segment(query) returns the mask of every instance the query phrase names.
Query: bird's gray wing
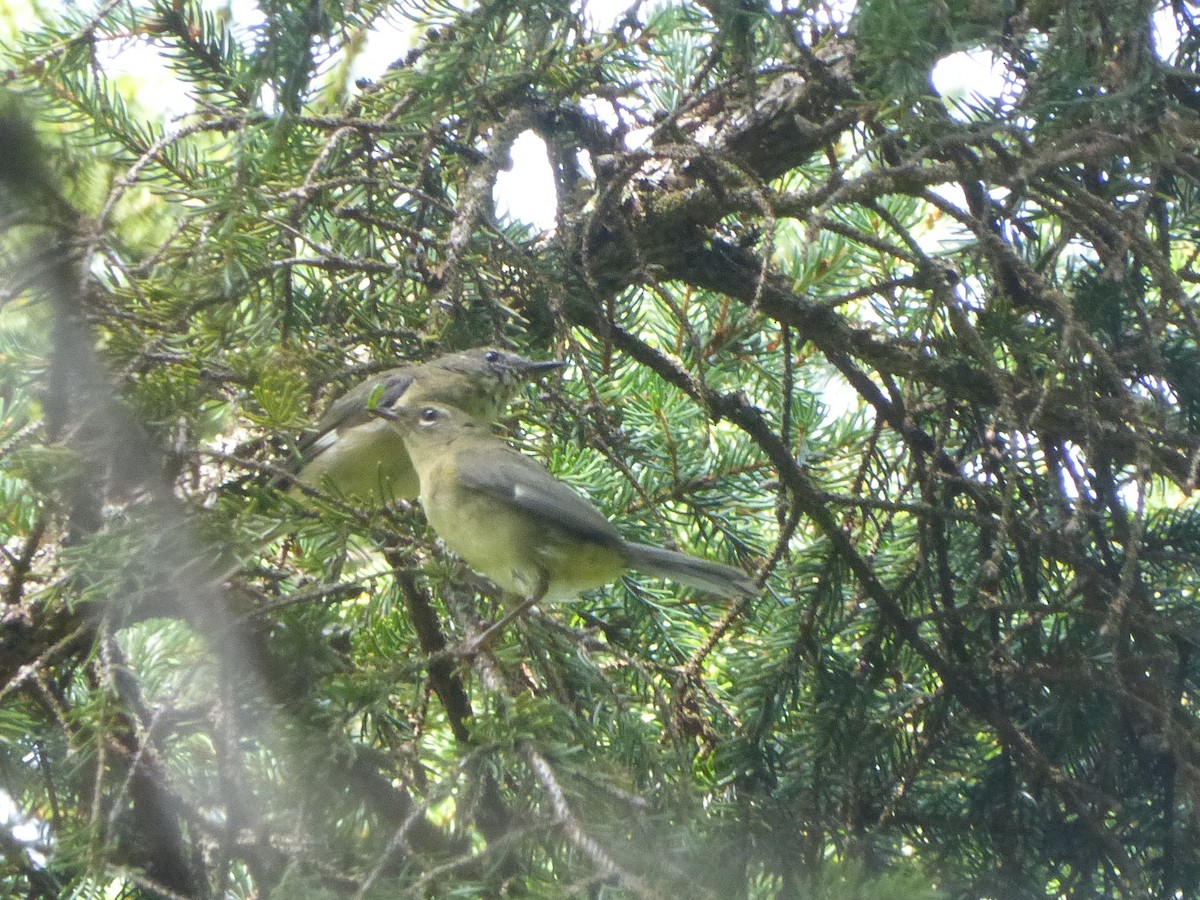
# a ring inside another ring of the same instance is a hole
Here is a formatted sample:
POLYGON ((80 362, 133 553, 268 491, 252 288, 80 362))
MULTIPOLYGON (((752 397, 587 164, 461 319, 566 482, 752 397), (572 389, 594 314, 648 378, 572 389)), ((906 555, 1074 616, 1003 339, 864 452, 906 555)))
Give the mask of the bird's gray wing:
POLYGON ((533 516, 548 529, 562 531, 576 538, 608 546, 618 546, 624 543, 618 531, 593 505, 530 458, 505 447, 497 447, 494 453, 483 454, 477 448, 470 452, 468 461, 460 454, 457 467, 458 481, 463 488, 482 492, 533 516))
POLYGON ((327 439, 333 432, 366 424, 372 420, 366 405, 378 391, 377 406, 390 407, 407 391, 414 381, 414 367, 407 366, 386 371, 366 379, 330 404, 319 421, 315 429, 304 436, 299 443, 304 460, 310 460, 329 444, 327 439))

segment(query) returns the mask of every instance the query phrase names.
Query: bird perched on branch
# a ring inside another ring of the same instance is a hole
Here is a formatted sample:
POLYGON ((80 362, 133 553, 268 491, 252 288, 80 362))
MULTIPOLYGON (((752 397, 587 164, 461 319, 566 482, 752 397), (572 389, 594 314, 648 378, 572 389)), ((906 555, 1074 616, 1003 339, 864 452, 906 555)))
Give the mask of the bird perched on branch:
POLYGON ((654 546, 626 541, 612 524, 594 506, 529 457, 517 451, 491 432, 490 428, 460 410, 442 404, 420 403, 373 410, 403 438, 420 483, 420 500, 429 523, 448 548, 502 589, 524 598, 525 602, 485 633, 487 637, 534 603, 564 600, 612 581, 627 568, 661 576, 719 596, 745 598, 757 595, 759 589, 745 573, 725 565, 654 546))

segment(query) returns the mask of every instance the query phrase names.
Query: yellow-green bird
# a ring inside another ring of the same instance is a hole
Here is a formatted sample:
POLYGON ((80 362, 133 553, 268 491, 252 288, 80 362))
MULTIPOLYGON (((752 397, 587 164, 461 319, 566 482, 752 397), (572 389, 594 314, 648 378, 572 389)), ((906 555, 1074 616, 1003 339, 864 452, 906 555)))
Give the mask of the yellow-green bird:
POLYGON ((654 546, 626 541, 612 524, 593 505, 529 457, 512 448, 485 425, 460 410, 439 403, 419 403, 374 410, 402 436, 420 481, 420 500, 430 525, 449 549, 501 588, 526 599, 524 606, 567 599, 610 582, 628 568, 663 577, 721 596, 750 598, 760 592, 747 574, 725 565, 654 546))
POLYGON ((433 402, 458 409, 469 417, 489 424, 497 419, 520 385, 565 365, 556 361, 534 361, 492 346, 444 355, 424 363, 403 366, 368 377, 331 403, 313 431, 301 439, 297 480, 302 484, 332 491, 348 498, 379 503, 418 496, 419 482, 401 436, 386 421, 371 415, 367 405, 383 408, 433 402))

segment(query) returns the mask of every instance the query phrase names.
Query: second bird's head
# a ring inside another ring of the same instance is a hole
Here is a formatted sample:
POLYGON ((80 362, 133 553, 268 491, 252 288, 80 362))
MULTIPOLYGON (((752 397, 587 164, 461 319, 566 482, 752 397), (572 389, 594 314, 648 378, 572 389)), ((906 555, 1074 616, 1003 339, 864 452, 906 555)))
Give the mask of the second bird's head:
POLYGON ((511 352, 492 347, 483 347, 443 356, 426 364, 420 375, 394 402, 393 406, 416 406, 428 401, 466 410, 478 418, 489 420, 497 418, 520 385, 537 379, 549 372, 563 367, 565 363, 557 361, 533 361, 511 352))
POLYGON ((479 421, 489 423, 497 419, 518 387, 566 364, 558 361, 532 361, 515 353, 491 347, 483 347, 443 356, 426 364, 421 372, 398 394, 381 403, 368 402, 368 412, 390 424, 407 442, 439 443, 479 421), (428 420, 421 421, 419 413, 432 411, 428 420), (407 438, 418 431, 424 433, 422 438, 407 438))
POLYGON ((490 377, 503 381, 517 381, 534 378, 542 374, 565 366, 564 362, 554 360, 544 361, 534 361, 512 352, 493 347, 483 347, 444 355, 434 361, 448 370, 470 376, 484 378, 490 377))

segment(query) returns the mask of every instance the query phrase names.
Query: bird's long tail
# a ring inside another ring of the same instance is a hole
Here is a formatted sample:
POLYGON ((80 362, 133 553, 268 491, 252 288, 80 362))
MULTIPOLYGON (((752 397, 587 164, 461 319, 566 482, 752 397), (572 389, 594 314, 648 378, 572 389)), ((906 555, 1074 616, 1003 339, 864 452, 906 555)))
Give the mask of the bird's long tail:
POLYGON ((641 572, 667 578, 706 592, 722 596, 754 597, 761 593, 759 589, 745 573, 729 566, 677 552, 639 543, 628 543, 626 547, 629 557, 629 567, 641 572))

